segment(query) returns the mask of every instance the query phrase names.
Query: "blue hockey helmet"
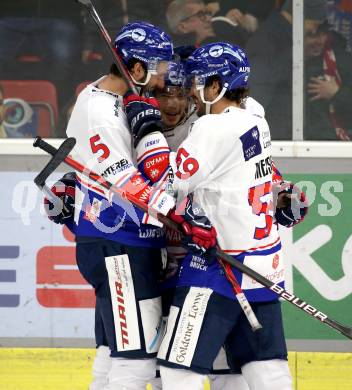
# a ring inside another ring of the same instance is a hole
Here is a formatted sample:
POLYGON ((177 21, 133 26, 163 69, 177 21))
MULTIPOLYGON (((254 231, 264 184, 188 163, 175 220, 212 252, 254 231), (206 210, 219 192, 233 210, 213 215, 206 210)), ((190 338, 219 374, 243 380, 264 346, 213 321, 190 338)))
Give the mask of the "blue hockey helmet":
POLYGON ((173 51, 173 46, 169 35, 157 27, 149 23, 143 22, 136 22, 126 24, 117 35, 114 44, 117 53, 126 66, 132 58, 142 61, 146 65, 148 72, 147 81, 139 84, 144 85, 149 81, 151 74, 157 74, 157 67, 159 62, 164 61, 169 61, 172 59, 173 51))
POLYGON ((188 60, 186 70, 189 75, 195 76, 195 84, 197 89, 200 90, 202 99, 204 103, 212 104, 219 100, 224 95, 227 90, 232 90, 248 86, 248 80, 250 72, 250 65, 245 53, 239 46, 228 43, 218 42, 209 44, 195 50, 188 60), (222 83, 222 90, 217 98, 211 102, 204 101, 204 88, 206 81, 209 77, 214 75, 218 76, 222 83))
POLYGON ((165 74, 165 85, 168 86, 184 87, 185 86, 186 76, 185 68, 183 63, 178 59, 174 59, 168 63, 168 68, 165 74))

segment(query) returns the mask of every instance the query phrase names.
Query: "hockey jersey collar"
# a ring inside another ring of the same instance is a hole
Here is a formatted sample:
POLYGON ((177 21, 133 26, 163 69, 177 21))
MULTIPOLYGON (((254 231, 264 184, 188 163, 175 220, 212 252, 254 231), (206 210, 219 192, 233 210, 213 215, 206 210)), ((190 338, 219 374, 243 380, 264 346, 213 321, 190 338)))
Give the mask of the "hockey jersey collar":
POLYGON ((221 114, 225 113, 229 113, 233 111, 243 111, 244 109, 240 107, 229 106, 225 108, 221 113, 221 114))
POLYGON ((100 78, 92 83, 88 85, 91 88, 92 92, 99 92, 107 94, 112 96, 116 98, 121 98, 121 95, 117 94, 113 92, 98 88, 99 83, 109 76, 105 75, 100 78))

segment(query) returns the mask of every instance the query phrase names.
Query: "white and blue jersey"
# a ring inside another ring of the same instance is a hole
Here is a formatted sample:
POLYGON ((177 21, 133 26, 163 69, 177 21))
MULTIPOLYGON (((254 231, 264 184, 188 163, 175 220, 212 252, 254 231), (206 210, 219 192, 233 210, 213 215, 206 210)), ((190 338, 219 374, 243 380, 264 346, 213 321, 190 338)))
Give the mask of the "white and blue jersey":
MULTIPOLYGON (((84 166, 100 175, 105 179, 118 187, 122 188, 139 173, 135 167, 132 152, 132 141, 125 114, 122 105, 122 97, 111 92, 99 89, 98 84, 105 78, 102 78, 87 86, 79 95, 67 127, 67 136, 76 138, 76 145, 73 151, 73 157, 84 166)), ((105 238, 114 241, 133 246, 152 247, 161 247, 165 246, 164 232, 160 227, 142 223, 145 214, 127 201, 123 201, 117 196, 102 188, 84 175, 77 173, 77 180, 75 202, 74 229, 76 236, 105 238)))
MULTIPOLYGON (((275 283, 284 286, 284 265, 279 234, 277 226, 273 221, 273 198, 272 193, 273 171, 271 140, 268 124, 262 115, 255 115, 249 110, 230 106, 220 114, 205 115, 194 123, 188 136, 178 149, 176 160, 177 165, 174 186, 176 191, 180 189, 194 194, 195 201, 202 207, 218 232, 218 241, 220 248, 275 283)), ((209 287, 220 294, 234 298, 234 293, 231 285, 226 278, 223 270, 217 262, 209 265, 201 258, 188 254, 183 262, 178 282, 179 286, 209 287)), ((252 301, 263 301, 277 299, 277 295, 271 292, 247 276, 240 273, 232 267, 232 269, 248 299, 252 301)))

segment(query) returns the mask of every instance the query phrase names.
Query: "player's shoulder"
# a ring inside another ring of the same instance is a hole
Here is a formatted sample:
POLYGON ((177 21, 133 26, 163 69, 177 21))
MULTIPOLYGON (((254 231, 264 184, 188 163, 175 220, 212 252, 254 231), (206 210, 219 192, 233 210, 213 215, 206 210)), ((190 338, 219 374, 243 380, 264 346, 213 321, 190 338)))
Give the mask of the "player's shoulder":
POLYGON ((190 123, 190 133, 195 132, 201 131, 204 129, 210 129, 218 123, 219 123, 219 116, 215 114, 207 114, 209 115, 204 115, 200 117, 196 118, 194 118, 194 121, 190 123))
POLYGON ((249 112, 249 113, 253 115, 261 118, 265 118, 265 110, 264 108, 258 101, 251 97, 247 97, 244 104, 245 106, 245 110, 249 112))
POLYGON ((87 88, 88 100, 89 98, 88 106, 90 122, 91 127, 98 127, 102 125, 111 127, 115 127, 126 126, 126 119, 123 107, 122 97, 118 95, 111 92, 98 89, 97 87, 91 84, 87 88))

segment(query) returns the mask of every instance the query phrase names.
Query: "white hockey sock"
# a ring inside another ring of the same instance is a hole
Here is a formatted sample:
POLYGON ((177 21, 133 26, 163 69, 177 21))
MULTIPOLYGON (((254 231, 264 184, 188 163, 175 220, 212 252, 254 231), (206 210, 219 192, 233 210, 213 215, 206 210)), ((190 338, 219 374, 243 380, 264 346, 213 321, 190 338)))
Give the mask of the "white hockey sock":
POLYGON ((204 390, 204 383, 206 379, 206 375, 202 375, 188 370, 170 368, 161 366, 160 371, 162 382, 162 389, 165 390, 204 390))
POLYGON ((275 359, 274 360, 260 361, 256 361, 245 364, 242 368, 242 373, 251 390, 292 390, 292 380, 287 360, 275 359))
POLYGON ((243 376, 239 374, 223 374, 219 375, 210 375, 209 377, 211 385, 211 390, 249 390, 248 384, 246 382, 243 376))
POLYGON ((147 383, 150 383, 155 376, 156 366, 156 359, 135 359, 115 358, 111 358, 112 362, 111 369, 108 375, 108 385, 102 389, 105 390, 145 390, 147 383))
POLYGON ((89 390, 102 390, 107 383, 107 376, 111 368, 110 348, 103 346, 99 346, 96 350, 96 355, 93 362, 92 373, 93 379, 89 387, 89 390))

